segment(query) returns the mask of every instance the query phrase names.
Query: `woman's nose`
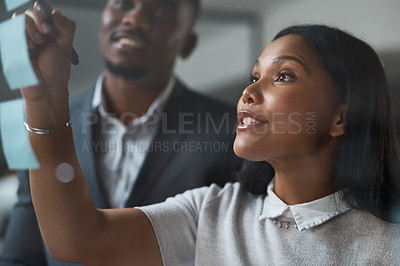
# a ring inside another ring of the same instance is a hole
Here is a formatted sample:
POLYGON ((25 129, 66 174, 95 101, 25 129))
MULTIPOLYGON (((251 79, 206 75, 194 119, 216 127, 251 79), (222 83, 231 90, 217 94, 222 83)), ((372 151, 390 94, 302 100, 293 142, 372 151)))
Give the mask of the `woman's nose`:
POLYGON ((258 90, 256 85, 254 84, 252 84, 245 88, 242 94, 242 99, 243 103, 248 104, 256 104, 260 102, 261 96, 259 91, 258 90))

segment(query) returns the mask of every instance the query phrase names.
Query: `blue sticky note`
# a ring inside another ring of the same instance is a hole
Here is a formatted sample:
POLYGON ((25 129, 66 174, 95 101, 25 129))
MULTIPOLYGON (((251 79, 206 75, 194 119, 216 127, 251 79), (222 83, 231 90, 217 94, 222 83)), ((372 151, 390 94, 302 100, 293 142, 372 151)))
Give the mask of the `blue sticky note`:
POLYGON ((24 124, 25 119, 24 102, 23 98, 0 103, 0 131, 3 148, 3 150, 9 169, 13 169, 18 170, 23 169, 38 168, 39 164, 31 147, 27 133, 24 124))
POLYGON ((18 89, 22 87, 33 86, 38 84, 38 80, 30 60, 25 30, 25 15, 20 15, 12 19, 8 20, 0 24, 0 50, 4 75, 11 89, 18 89))
POLYGON ((9 11, 10 11, 20 6, 29 2, 31 1, 29 0, 5 0, 5 4, 8 12, 9 11))

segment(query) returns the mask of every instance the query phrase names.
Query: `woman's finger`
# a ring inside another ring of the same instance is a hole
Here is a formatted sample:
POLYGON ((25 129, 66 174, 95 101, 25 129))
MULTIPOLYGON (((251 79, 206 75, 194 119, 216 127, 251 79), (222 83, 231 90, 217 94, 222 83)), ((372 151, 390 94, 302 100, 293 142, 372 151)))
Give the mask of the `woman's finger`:
POLYGON ((25 11, 25 14, 30 17, 35 24, 40 33, 44 35, 48 35, 53 33, 53 31, 51 27, 47 22, 45 17, 42 12, 36 9, 29 9, 25 11))
POLYGON ((54 21, 54 25, 55 29, 57 32, 57 42, 61 48, 66 49, 72 50, 72 46, 74 34, 75 33, 76 23, 72 20, 64 16, 59 10, 55 9, 52 12, 54 21))
POLYGON ((52 16, 53 7, 49 4, 46 1, 45 4, 47 9, 46 11, 42 10, 41 6, 37 3, 39 2, 35 2, 34 6, 34 10, 36 10, 40 12, 44 18, 45 22, 41 26, 44 31, 53 31, 51 23, 48 22, 46 16, 52 16), (48 12, 48 14, 44 14, 47 12, 48 12))
MULTIPOLYGON (((53 9, 52 5, 47 2, 45 2, 45 3, 47 7, 51 14, 51 12, 52 12, 54 8, 53 9)), ((34 9, 42 11, 41 10, 40 6, 37 1, 34 3, 34 9)))
POLYGON ((19 15, 23 13, 20 11, 16 11, 18 12, 13 13, 12 18, 14 18, 19 15))
POLYGON ((39 45, 43 43, 45 40, 45 36, 38 28, 35 22, 30 15, 26 14, 25 15, 26 19, 25 21, 27 40, 28 38, 28 43, 31 42, 35 45, 39 45))

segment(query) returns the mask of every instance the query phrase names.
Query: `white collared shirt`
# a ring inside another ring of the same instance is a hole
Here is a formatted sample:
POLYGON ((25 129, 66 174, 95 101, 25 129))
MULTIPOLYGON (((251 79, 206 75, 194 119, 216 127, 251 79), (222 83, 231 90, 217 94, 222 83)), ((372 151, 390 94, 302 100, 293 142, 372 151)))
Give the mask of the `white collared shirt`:
MULTIPOLYGON (((99 121, 94 128, 93 148, 95 156, 96 169, 98 177, 108 198, 109 202, 111 208, 120 208, 125 207, 125 204, 133 188, 140 170, 148 153, 152 148, 152 142, 157 131, 162 111, 171 94, 176 81, 174 77, 171 77, 169 82, 165 89, 161 92, 150 106, 146 114, 133 120, 130 125, 125 126, 119 118, 114 114, 107 113, 104 98, 103 85, 105 74, 104 71, 99 77, 96 84, 92 105, 92 111, 99 113, 99 121)), ((133 114, 124 114, 130 116, 136 116, 133 114)))
POLYGON ((273 181, 271 181, 267 189, 267 195, 264 204, 262 213, 259 218, 260 220, 265 218, 272 219, 277 219, 284 222, 293 221, 295 222, 299 231, 310 229, 323 223, 336 216, 349 210, 350 209, 340 198, 341 191, 313 201, 301 204, 292 205, 288 205, 279 198, 273 191, 273 181))

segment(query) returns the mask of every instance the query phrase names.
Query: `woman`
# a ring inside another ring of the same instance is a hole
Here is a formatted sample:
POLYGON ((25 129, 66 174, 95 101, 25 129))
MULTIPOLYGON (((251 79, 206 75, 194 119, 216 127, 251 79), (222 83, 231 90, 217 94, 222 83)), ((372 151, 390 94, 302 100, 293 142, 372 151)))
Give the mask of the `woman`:
MULTIPOLYGON (((38 47, 30 38, 32 62, 40 81, 40 86, 21 89, 26 102, 26 116, 28 127, 54 130, 53 134, 41 135, 30 132, 29 137, 42 168, 30 171, 32 195, 41 230, 48 249, 55 259, 82 263, 86 265, 228 265, 303 264, 398 264, 400 260, 400 227, 384 221, 394 208, 398 198, 399 159, 395 141, 387 86, 383 69, 378 57, 367 44, 339 30, 323 26, 298 26, 285 29, 267 46, 258 59, 251 76, 251 83, 244 91, 238 103, 238 126, 234 149, 237 155, 251 161, 258 161, 265 169, 249 166, 246 176, 262 173, 271 180, 267 195, 254 195, 244 191, 239 183, 228 184, 223 188, 212 186, 189 191, 156 205, 132 209, 108 210, 97 210, 92 202, 74 152, 71 130, 65 123, 68 119, 68 83, 74 23, 55 10, 54 19, 58 34, 38 47), (61 164, 74 170, 74 177, 70 183, 59 182, 56 176, 61 164)), ((41 17, 34 17, 33 24, 27 27, 28 38, 36 31, 43 31, 41 17)))

